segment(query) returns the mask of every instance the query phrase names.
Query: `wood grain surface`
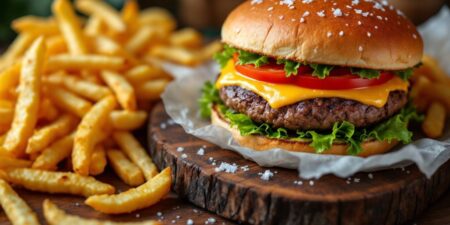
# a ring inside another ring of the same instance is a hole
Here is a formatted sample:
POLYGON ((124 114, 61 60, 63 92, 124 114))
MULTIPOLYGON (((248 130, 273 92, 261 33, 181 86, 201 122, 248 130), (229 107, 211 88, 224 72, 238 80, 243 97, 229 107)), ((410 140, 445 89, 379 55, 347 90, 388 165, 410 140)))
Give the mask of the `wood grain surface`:
MULTIPOLYGON (((71 214, 77 215, 88 218, 94 218, 122 222, 141 221, 151 219, 161 220, 165 224, 185 225, 189 219, 192 219, 195 225, 206 224, 209 219, 219 225, 225 224, 230 225, 236 225, 236 223, 195 206, 187 201, 186 198, 180 198, 174 193, 172 193, 155 206, 129 214, 114 216, 109 216, 95 211, 89 207, 83 204, 84 198, 80 197, 64 195, 52 195, 27 191, 19 188, 15 189, 38 214, 43 225, 46 224, 42 215, 42 203, 44 199, 48 198, 55 202, 57 205, 71 214)), ((414 219, 406 223, 406 225, 450 225, 450 193, 441 199, 426 211, 422 216, 416 214, 414 219)), ((107 172, 97 179, 112 184, 117 187, 119 191, 124 191, 129 188, 116 177, 108 167, 107 172)), ((352 180, 347 189, 351 189, 356 185, 373 181, 364 175, 359 176, 355 176, 352 180), (360 178, 359 183, 355 183, 354 178, 360 178)), ((399 178, 409 176, 411 176, 412 170, 405 168, 405 170, 400 170, 393 171, 399 178)), ((0 225, 11 225, 2 210, 0 210, 0 225)), ((194 150, 193 146, 186 148, 186 153, 188 156, 195 156, 194 150)), ((214 157, 216 156, 211 153, 212 145, 208 145, 205 153, 205 157, 212 155, 214 157)), ((179 130, 180 128, 175 125, 170 125, 166 127, 168 131, 179 130)), ((309 184, 305 182, 304 186, 297 186, 298 189, 306 188, 309 184)), ((320 186, 320 181, 315 181, 314 186, 309 188, 320 186)), ((373 173, 373 180, 379 179, 377 173, 373 173)), ((146 133, 141 131, 140 136, 145 137, 146 133)), ((214 199, 205 199, 205 202, 214 201, 214 199)), ((193 144, 197 140, 190 136, 193 144)), ((176 137, 179 133, 173 133, 171 135, 176 137)), ((274 176, 278 176, 282 171, 277 169, 279 172, 274 176)), ((259 177, 259 174, 253 174, 254 177, 259 177)), ((441 191, 431 189, 430 192, 441 191)), ((435 182, 443 182, 442 180, 435 182)), ((359 216, 355 213, 354 216, 359 216)))
POLYGON ((231 151, 225 150, 187 134, 181 127, 172 123, 161 103, 154 108, 149 129, 149 140, 152 156, 156 164, 160 167, 172 166, 174 179, 173 189, 180 196, 187 199, 194 204, 231 220, 258 225, 285 224, 333 225, 354 224, 367 225, 372 224, 376 225, 385 224, 390 225, 406 223, 421 214, 429 205, 437 200, 450 187, 450 161, 442 166, 431 179, 428 179, 414 166, 371 173, 359 173, 349 179, 344 179, 333 176, 325 176, 318 180, 302 180, 298 178, 297 171, 278 168, 269 169, 275 174, 269 181, 261 179, 261 175, 267 170, 231 151), (238 170, 229 173, 217 170, 224 163, 229 165, 233 164, 238 170))

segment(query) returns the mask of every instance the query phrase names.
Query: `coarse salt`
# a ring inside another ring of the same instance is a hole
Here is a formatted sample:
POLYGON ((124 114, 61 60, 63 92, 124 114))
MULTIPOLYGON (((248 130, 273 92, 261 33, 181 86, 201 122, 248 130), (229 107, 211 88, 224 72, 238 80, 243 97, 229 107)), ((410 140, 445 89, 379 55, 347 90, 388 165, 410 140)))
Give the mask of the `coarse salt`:
POLYGON ((274 176, 274 173, 269 170, 265 170, 264 173, 263 172, 260 178, 261 180, 265 180, 266 181, 270 180, 270 178, 274 176))

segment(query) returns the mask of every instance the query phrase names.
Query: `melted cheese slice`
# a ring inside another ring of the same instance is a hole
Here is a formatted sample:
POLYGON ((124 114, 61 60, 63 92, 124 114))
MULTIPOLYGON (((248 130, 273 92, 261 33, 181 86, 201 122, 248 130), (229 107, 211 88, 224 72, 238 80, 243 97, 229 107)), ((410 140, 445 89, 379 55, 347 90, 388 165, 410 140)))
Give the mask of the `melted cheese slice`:
POLYGON ((220 76, 216 83, 216 87, 219 88, 226 86, 239 86, 243 88, 254 92, 265 99, 269 104, 274 109, 293 104, 300 101, 316 98, 327 98, 336 97, 360 102, 364 104, 374 106, 380 108, 386 104, 390 92, 398 90, 404 91, 408 90, 409 83, 396 76, 384 84, 363 88, 343 90, 324 90, 303 88, 295 85, 281 84, 277 84, 260 81, 242 75, 236 71, 232 59, 222 71, 220 76))

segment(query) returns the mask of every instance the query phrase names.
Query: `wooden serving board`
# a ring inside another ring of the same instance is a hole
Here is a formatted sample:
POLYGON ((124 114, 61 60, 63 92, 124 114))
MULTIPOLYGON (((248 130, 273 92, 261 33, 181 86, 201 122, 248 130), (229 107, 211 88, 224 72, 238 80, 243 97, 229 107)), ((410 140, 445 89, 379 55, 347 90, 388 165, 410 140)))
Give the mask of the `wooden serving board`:
POLYGON ((162 104, 157 104, 150 117, 149 134, 149 142, 151 154, 156 164, 161 168, 169 166, 173 168, 173 189, 179 196, 188 200, 197 206, 235 221, 259 225, 283 224, 288 225, 298 224, 319 225, 344 225, 348 224, 369 225, 399 225, 410 221, 422 213, 429 205, 437 200, 450 187, 450 161, 443 165, 431 179, 427 179, 415 166, 399 169, 391 169, 370 174, 364 173, 358 173, 350 179, 344 179, 333 176, 325 176, 318 180, 299 180, 297 171, 278 168, 269 168, 276 174, 268 181, 262 180, 261 175, 267 168, 263 168, 254 163, 231 151, 222 149, 212 144, 185 133, 181 127, 173 124, 165 112, 162 104), (235 173, 219 172, 215 169, 223 162, 239 166, 235 173), (204 154, 198 154, 199 149, 204 149, 204 154))

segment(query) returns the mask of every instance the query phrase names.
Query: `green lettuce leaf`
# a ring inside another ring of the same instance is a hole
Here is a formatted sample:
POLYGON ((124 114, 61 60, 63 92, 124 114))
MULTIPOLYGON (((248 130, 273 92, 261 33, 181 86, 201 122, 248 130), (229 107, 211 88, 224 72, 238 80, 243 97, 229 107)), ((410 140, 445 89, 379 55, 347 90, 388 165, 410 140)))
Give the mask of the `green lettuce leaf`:
POLYGON ((198 99, 200 110, 200 115, 204 118, 210 118, 211 114, 211 108, 213 104, 221 104, 222 101, 221 101, 218 90, 217 90, 211 82, 206 82, 203 87, 202 90, 202 94, 199 100, 198 99))
POLYGON ((330 72, 333 70, 334 66, 325 65, 317 64, 309 64, 310 67, 314 70, 313 72, 313 76, 320 77, 318 78, 323 79, 330 75, 330 72))
POLYGON ((286 73, 286 77, 290 77, 292 75, 296 75, 298 74, 298 70, 302 63, 289 60, 283 59, 277 59, 277 64, 282 65, 280 64, 284 64, 284 70, 286 73))
POLYGON ((238 60, 237 64, 242 65, 251 64, 255 66, 255 67, 259 67, 268 63, 269 63, 269 59, 267 56, 263 56, 253 53, 248 52, 241 50, 237 51, 239 52, 238 60))
POLYGON ((379 78, 381 74, 379 70, 365 69, 361 69, 351 68, 351 73, 360 76, 362 78, 372 79, 375 78, 379 78))
POLYGON ((402 79, 406 81, 410 79, 409 78, 413 75, 414 71, 414 70, 415 69, 411 68, 409 69, 408 69, 400 71, 395 71, 394 73, 402 79))
POLYGON ((224 45, 224 48, 222 52, 220 52, 216 53, 213 57, 221 66, 222 68, 226 66, 230 59, 232 59, 234 54, 238 51, 234 48, 229 46, 230 45, 224 45))

